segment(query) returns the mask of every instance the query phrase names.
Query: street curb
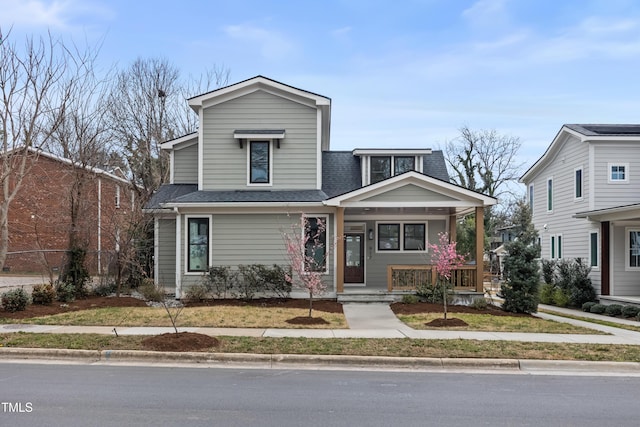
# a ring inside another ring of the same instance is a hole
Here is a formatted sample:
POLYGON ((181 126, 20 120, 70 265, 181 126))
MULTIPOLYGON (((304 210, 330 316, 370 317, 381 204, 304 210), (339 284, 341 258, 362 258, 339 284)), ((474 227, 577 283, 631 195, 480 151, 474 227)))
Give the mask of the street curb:
POLYGON ((241 365, 264 368, 281 368, 312 367, 321 368, 326 367, 347 369, 358 368, 379 368, 413 370, 472 370, 513 372, 555 372, 640 374, 640 362, 606 362, 517 359, 432 358, 336 355, 259 354, 239 353, 165 352, 130 350, 85 350, 0 347, 0 360, 47 360, 76 361, 90 363, 128 363, 132 362, 143 363, 175 363, 217 366, 234 365, 241 365))

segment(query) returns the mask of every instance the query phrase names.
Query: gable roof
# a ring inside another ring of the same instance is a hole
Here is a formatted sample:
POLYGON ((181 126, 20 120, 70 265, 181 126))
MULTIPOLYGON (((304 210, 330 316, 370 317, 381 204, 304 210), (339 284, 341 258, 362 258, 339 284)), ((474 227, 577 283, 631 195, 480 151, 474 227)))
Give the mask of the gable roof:
POLYGON ((610 141, 614 142, 627 141, 640 141, 640 124, 564 124, 559 131, 547 149, 543 154, 520 178, 519 182, 526 182, 530 180, 536 172, 550 162, 553 157, 559 150, 563 142, 570 136, 576 137, 580 142, 601 141, 610 141))

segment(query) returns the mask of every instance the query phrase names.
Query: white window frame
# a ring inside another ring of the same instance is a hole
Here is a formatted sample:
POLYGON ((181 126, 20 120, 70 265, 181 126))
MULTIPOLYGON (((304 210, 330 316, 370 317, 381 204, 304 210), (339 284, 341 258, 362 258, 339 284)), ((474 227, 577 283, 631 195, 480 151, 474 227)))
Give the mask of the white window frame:
MULTIPOLYGON (((381 157, 390 157, 390 178, 396 176, 395 171, 395 157, 414 157, 414 171, 421 172, 421 170, 418 166, 422 157, 422 156, 411 155, 393 154, 380 154, 378 155, 372 155, 368 156, 367 161, 367 184, 372 184, 371 170, 372 172, 371 165, 372 158, 381 157)), ((380 180, 376 182, 381 182, 380 180)))
POLYGON ((618 163, 607 163, 607 173, 608 183, 615 184, 629 184, 629 177, 630 173, 629 168, 629 163, 616 162, 618 163), (624 167, 624 179, 612 179, 612 169, 615 167, 624 167))
MULTIPOLYGON (((319 273, 323 275, 329 275, 329 267, 331 254, 330 250, 331 246, 329 243, 330 239, 329 226, 329 214, 321 214, 305 213, 302 218, 320 218, 324 219, 326 228, 325 231, 326 240, 325 243, 325 269, 322 271, 313 271, 307 272, 303 265, 303 270, 307 273, 319 273)), ((306 230, 303 228, 301 231, 302 235, 301 237, 304 242, 306 230)), ((306 256, 306 247, 305 249, 305 258, 306 256)))
POLYGON ((549 255, 549 259, 557 260, 563 258, 564 245, 563 244, 563 234, 553 234, 549 236, 549 248, 550 250, 549 255))
POLYGON ((599 270, 600 258, 600 235, 599 230, 591 230, 588 232, 589 250, 589 264, 592 270, 599 270), (594 248, 595 250, 595 259, 596 263, 595 265, 591 265, 592 256, 594 248), (592 237, 594 234, 596 237, 595 248, 592 245, 592 237))
POLYGON ((546 183, 546 210, 549 214, 553 212, 554 204, 554 195, 553 176, 547 178, 546 183))
POLYGON ((246 170, 247 174, 247 186, 264 187, 268 187, 273 186, 273 140, 268 138, 262 139, 256 139, 247 139, 247 166, 246 170), (268 163, 269 161, 268 170, 268 183, 255 183, 251 182, 251 144, 254 142, 268 142, 268 158, 269 156, 268 163))
POLYGON ((574 200, 577 201, 582 201, 584 198, 584 170, 582 166, 581 166, 574 169, 574 200), (580 174, 580 178, 579 185, 580 193, 579 197, 577 194, 578 186, 577 174, 579 170, 580 174))
POLYGON ((640 233, 640 225, 637 226, 625 227, 625 270, 628 271, 640 271, 640 265, 635 267, 630 267, 630 233, 635 232, 640 233))
POLYGON ((205 273, 206 269, 203 271, 189 271, 189 219, 208 219, 208 267, 212 266, 213 254, 212 236, 213 222, 213 215, 185 215, 183 227, 184 227, 184 274, 192 276, 201 275, 205 273))
POLYGON ((410 253, 427 253, 428 251, 429 240, 428 231, 428 221, 420 220, 407 220, 403 221, 389 220, 381 220, 375 222, 375 252, 383 254, 410 253), (424 225, 425 231, 425 248, 422 250, 408 250, 404 249, 405 244, 404 227, 406 225, 424 225), (379 250, 379 224, 388 224, 399 225, 399 246, 397 250, 393 249, 383 250, 379 250))
POLYGON ((532 182, 528 187, 528 199, 530 210, 531 215, 533 215, 534 209, 534 185, 532 182))

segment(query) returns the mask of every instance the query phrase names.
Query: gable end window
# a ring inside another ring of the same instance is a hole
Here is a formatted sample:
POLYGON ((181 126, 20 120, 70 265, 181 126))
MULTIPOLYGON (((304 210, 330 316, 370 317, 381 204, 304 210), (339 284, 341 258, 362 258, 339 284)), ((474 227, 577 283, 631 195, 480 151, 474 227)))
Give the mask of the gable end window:
POLYGON ((260 185, 267 185, 271 184, 271 141, 267 140, 261 141, 250 141, 249 146, 249 151, 248 155, 249 159, 249 184, 260 185))
POLYGON ((608 183, 629 183, 629 167, 628 163, 608 163, 608 183))
POLYGON ((187 253, 187 272, 202 272, 207 271, 209 260, 209 218, 199 218, 193 217, 187 219, 187 239, 188 244, 187 253))

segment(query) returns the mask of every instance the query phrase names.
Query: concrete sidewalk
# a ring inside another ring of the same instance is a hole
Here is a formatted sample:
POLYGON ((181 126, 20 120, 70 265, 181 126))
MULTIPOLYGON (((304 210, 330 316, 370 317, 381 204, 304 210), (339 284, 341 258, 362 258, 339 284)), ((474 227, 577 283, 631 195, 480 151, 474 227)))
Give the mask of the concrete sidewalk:
MULTIPOLYGON (((466 339, 488 341, 497 341, 501 340, 527 342, 568 343, 640 345, 640 332, 636 332, 567 318, 545 313, 538 314, 541 318, 568 323, 604 332, 611 335, 561 334, 503 332, 486 332, 435 330, 415 330, 398 320, 387 304, 368 304, 350 303, 344 305, 343 310, 350 329, 317 329, 201 328, 191 327, 179 328, 180 331, 195 332, 213 336, 287 337, 326 338, 401 338, 424 339, 466 339)), ((125 327, 103 326, 74 326, 9 324, 0 326, 0 332, 73 333, 113 334, 124 335, 155 335, 175 331, 169 327, 125 327)), ((634 322, 608 317, 603 320, 620 323, 634 322)), ((557 310, 556 307, 540 306, 540 309, 557 310)), ((580 311, 568 310, 574 315, 581 315, 580 311)))

